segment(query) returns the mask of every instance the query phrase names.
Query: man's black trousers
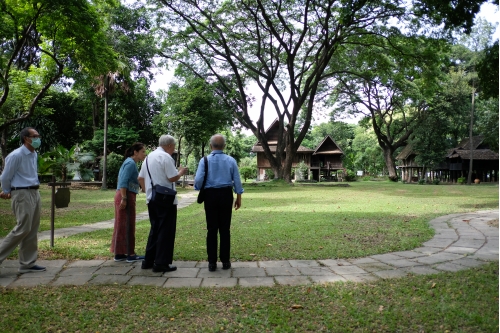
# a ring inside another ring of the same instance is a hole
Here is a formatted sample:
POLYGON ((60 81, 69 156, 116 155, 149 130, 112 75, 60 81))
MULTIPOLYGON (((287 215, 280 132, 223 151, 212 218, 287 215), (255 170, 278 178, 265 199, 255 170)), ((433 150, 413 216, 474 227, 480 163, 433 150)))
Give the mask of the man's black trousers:
POLYGON ((155 201, 151 200, 148 205, 148 209, 151 227, 146 248, 145 260, 148 265, 154 264, 164 266, 172 264, 176 229, 177 209, 177 205, 173 204, 175 197, 159 194, 157 192, 155 201))
POLYGON ((208 188, 206 189, 204 205, 206 215, 207 229, 207 239, 206 237, 208 262, 213 263, 217 263, 217 256, 218 234, 220 235, 220 250, 219 255, 221 263, 230 262, 230 229, 232 212, 233 196, 232 187, 226 187, 222 188, 208 188))

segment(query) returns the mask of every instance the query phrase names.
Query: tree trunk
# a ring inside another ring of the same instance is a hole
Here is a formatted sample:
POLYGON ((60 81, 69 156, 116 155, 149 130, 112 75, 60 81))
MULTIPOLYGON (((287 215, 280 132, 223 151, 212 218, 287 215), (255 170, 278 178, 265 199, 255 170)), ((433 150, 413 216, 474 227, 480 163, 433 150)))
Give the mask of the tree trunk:
POLYGON ((182 136, 180 136, 178 140, 178 144, 176 160, 176 167, 179 167, 180 165, 180 156, 181 146, 182 136))
POLYGON ((394 159, 393 155, 393 151, 389 148, 391 147, 384 146, 383 148, 382 146, 384 158, 388 172, 389 176, 389 179, 393 181, 397 181, 398 177, 397 176, 394 159))
POLYGON ((109 77, 108 73, 105 77, 105 81, 104 102, 105 102, 104 109, 104 138, 103 159, 102 182, 101 190, 102 189, 104 190, 107 189, 107 175, 106 177, 107 169, 107 133, 108 99, 109 77))

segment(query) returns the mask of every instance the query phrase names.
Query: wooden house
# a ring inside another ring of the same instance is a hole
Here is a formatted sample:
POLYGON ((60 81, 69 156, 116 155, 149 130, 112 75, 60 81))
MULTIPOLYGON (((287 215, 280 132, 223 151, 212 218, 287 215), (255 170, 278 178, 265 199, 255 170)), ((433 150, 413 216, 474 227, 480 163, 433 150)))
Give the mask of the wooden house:
MULTIPOLYGON (((302 161, 306 164, 310 171, 314 180, 320 181, 321 178, 328 179, 332 179, 339 178, 337 174, 339 170, 343 172, 342 158, 343 152, 331 137, 327 136, 315 149, 310 149, 299 145, 295 158, 292 162, 292 168, 297 167, 302 161)), ((264 180, 266 170, 271 168, 270 162, 266 157, 261 143, 257 142, 252 148, 252 152, 256 153, 257 157, 258 179, 264 180)), ((279 124, 276 119, 266 131, 265 135, 272 153, 274 154, 276 150, 278 138, 278 132, 279 124)))
MULTIPOLYGON (((460 142, 458 146, 448 150, 441 163, 433 168, 430 172, 430 179, 436 178, 448 182, 456 182, 459 177, 468 177, 470 158, 471 154, 469 137, 460 142)), ((483 182, 498 182, 499 158, 499 154, 491 150, 483 143, 485 137, 481 136, 472 137, 473 179, 479 179, 483 182)), ((400 152, 396 158, 399 163, 397 167, 400 172, 401 179, 408 182, 415 181, 422 177, 423 167, 419 165, 415 162, 416 155, 411 144, 409 144, 400 152)))

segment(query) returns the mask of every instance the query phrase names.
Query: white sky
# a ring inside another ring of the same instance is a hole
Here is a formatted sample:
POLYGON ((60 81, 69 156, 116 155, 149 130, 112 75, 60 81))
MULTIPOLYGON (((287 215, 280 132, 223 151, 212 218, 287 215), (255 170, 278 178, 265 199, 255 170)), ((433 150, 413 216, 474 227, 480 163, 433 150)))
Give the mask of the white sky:
MULTIPOLYGON (((484 18, 491 23, 496 24, 496 30, 493 37, 493 41, 500 38, 500 31, 498 10, 496 5, 489 3, 484 3, 481 7, 481 9, 477 16, 484 18)), ((168 84, 173 76, 173 72, 159 69, 155 77, 155 81, 151 83, 151 88, 154 92, 160 89, 168 90, 168 84)), ((257 88, 253 89, 249 89, 249 91, 257 100, 253 108, 250 109, 250 117, 255 122, 258 118, 260 111, 260 104, 258 103, 263 93, 257 88)), ((264 127, 267 128, 276 118, 276 113, 273 108, 266 108, 264 119, 264 127)), ((328 121, 328 117, 326 115, 320 116, 316 115, 315 118, 317 118, 315 122, 317 124, 328 121)), ((358 119, 344 119, 345 122, 357 123, 358 119)), ((242 132, 248 135, 253 134, 249 131, 245 131, 242 132)))

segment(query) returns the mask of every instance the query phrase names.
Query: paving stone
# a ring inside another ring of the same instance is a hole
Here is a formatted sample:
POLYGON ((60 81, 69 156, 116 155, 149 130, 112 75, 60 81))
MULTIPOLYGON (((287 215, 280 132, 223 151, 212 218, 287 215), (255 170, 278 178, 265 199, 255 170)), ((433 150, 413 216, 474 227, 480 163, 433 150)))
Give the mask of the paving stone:
POLYGON ((343 277, 338 275, 333 274, 331 275, 313 276, 309 276, 309 278, 314 282, 312 283, 321 284, 327 284, 340 282, 344 282, 348 281, 343 277))
POLYGON ((257 262, 251 261, 253 262, 232 262, 231 264, 232 268, 255 268, 259 267, 258 262, 257 262))
POLYGON ((357 266, 338 266, 336 267, 331 267, 331 270, 335 273, 340 275, 351 274, 363 274, 367 273, 366 271, 361 268, 357 266))
POLYGON ((59 276, 56 280, 51 283, 51 285, 56 287, 58 286, 71 285, 80 286, 85 284, 92 279, 93 275, 91 274, 86 274, 88 275, 83 275, 63 276, 59 276))
POLYGON ((374 263, 358 264, 357 266, 367 272, 374 272, 388 270, 392 270, 395 268, 391 266, 384 263, 378 262, 376 262, 374 263))
POLYGON ((212 272, 209 271, 208 268, 200 269, 200 270, 197 277, 206 278, 229 278, 231 275, 231 270, 222 270, 219 266, 216 271, 212 272))
POLYGON ((441 248, 429 247, 420 247, 415 249, 412 251, 418 252, 429 255, 440 252, 444 249, 441 248))
MULTIPOLYGON (((171 263, 179 268, 195 268, 198 262, 196 261, 173 261, 175 262, 171 263)), ((205 267, 209 266, 208 265, 208 262, 207 264, 205 267)))
POLYGON ((353 265, 352 263, 346 260, 342 259, 336 259, 338 260, 331 259, 328 259, 324 260, 318 260, 318 262, 324 266, 332 267, 337 266, 349 266, 353 265))
POLYGON ((469 254, 474 253, 479 249, 475 248, 461 247, 452 246, 444 250, 444 252, 447 252, 459 254, 469 254))
POLYGON ((300 271, 296 268, 290 267, 269 267, 264 269, 266 270, 268 276, 288 276, 301 275, 300 271))
POLYGON ((192 287, 200 287, 201 283, 203 279, 201 278, 168 278, 166 282, 163 287, 168 288, 173 288, 192 287))
POLYGON ((21 265, 20 264, 18 260, 4 260, 2 263, 1 267, 8 268, 17 268, 21 265))
POLYGON ((99 267, 94 267, 90 266, 92 267, 73 267, 67 268, 63 270, 59 273, 59 276, 68 276, 87 275, 92 275, 98 268, 99 267))
POLYGON ((54 278, 62 269, 63 268, 55 267, 47 267, 45 271, 36 272, 32 272, 20 274, 19 278, 23 278, 42 277, 50 277, 54 278))
POLYGON ((459 259, 455 260, 450 262, 456 264, 458 264, 467 267, 477 267, 484 264, 482 261, 468 257, 459 259))
POLYGON ((422 275, 435 274, 440 272, 428 266, 416 266, 414 267, 410 267, 402 269, 406 272, 411 273, 417 275, 422 275))
POLYGON ((127 284, 130 285, 140 285, 153 286, 160 287, 164 285, 167 280, 168 279, 164 277, 160 277, 140 276, 134 276, 129 280, 127 284))
POLYGON ((36 264, 41 266, 45 266, 47 268, 62 268, 67 262, 67 260, 37 260, 36 264))
POLYGON ((48 284, 55 278, 52 276, 48 277, 34 277, 30 278, 18 279, 10 284, 9 283, 8 288, 29 287, 35 287, 48 284))
POLYGON ((121 275, 97 275, 96 277, 88 282, 88 284, 93 285, 123 285, 127 283, 132 277, 131 276, 121 275))
POLYGON ((332 275, 333 273, 331 269, 326 267, 298 267, 298 270, 302 273, 300 274, 309 276, 313 275, 315 276, 328 275, 332 275))
POLYGON ((295 286, 302 285, 310 284, 311 282, 307 277, 303 276, 275 276, 275 279, 278 284, 283 285, 295 286))
POLYGON ((366 257, 365 258, 349 259, 348 261, 354 265, 365 264, 375 263, 379 263, 380 262, 372 258, 366 257))
POLYGON ((379 279, 375 276, 370 274, 346 274, 342 276, 348 281, 355 282, 369 282, 378 280, 379 279))
POLYGON ((453 240, 449 239, 438 238, 434 238, 422 244, 426 247, 447 248, 446 247, 450 246, 453 242, 453 240))
POLYGON ((498 261, 499 259, 499 258, 498 254, 486 253, 480 253, 476 252, 471 258, 474 258, 487 261, 498 261))
POLYGON ((133 266, 133 267, 127 274, 127 275, 138 276, 154 276, 158 277, 163 275, 163 273, 161 272, 153 272, 152 269, 142 269, 141 266, 133 266))
POLYGON ((317 261, 313 260, 289 260, 290 265, 293 267, 318 267, 319 265, 319 263, 317 261))
POLYGON ((408 251, 403 251, 399 252, 393 252, 389 254, 391 254, 399 256, 407 259, 411 259, 424 256, 426 254, 420 253, 422 252, 408 251))
POLYGON ((95 270, 95 274, 104 275, 111 275, 126 274, 133 269, 132 266, 116 267, 118 266, 112 266, 108 267, 100 267, 96 272, 95 270))
POLYGON ((17 277, 21 274, 18 271, 18 267, 2 267, 0 270, 0 278, 19 278, 17 277))
POLYGON ((419 258, 413 259, 416 261, 423 264, 435 264, 439 263, 458 259, 463 257, 464 256, 460 254, 450 253, 441 252, 441 253, 434 254, 430 256, 426 257, 419 258))
POLYGON ((0 287, 6 287, 10 285, 12 283, 17 279, 17 275, 16 277, 10 277, 0 276, 0 287))
POLYGON ((243 287, 271 287, 275 285, 274 279, 271 277, 241 277, 243 278, 239 278, 238 284, 243 287))
POLYGON ((176 271, 170 272, 165 273, 164 276, 170 278, 193 278, 197 277, 200 271, 200 268, 178 268, 176 271))
POLYGON ((232 276, 235 277, 264 277, 266 276, 266 272, 264 268, 248 268, 242 267, 244 268, 237 268, 233 269, 233 273, 232 276))
POLYGON ((69 268, 78 267, 97 267, 101 265, 106 261, 104 260, 78 260, 67 264, 68 269, 69 268))
POLYGON ((407 277, 407 273, 401 270, 385 270, 381 271, 377 271, 373 272, 373 274, 383 279, 398 278, 400 278, 407 277))
POLYGON ((129 267, 133 266, 133 263, 127 263, 126 261, 122 261, 116 262, 113 260, 107 260, 103 262, 101 266, 104 267, 129 267))
POLYGON ((401 257, 400 256, 389 253, 385 254, 373 255, 369 257, 378 261, 384 262, 401 259, 401 257))
POLYGON ((397 260, 388 260, 384 262, 397 268, 408 267, 419 265, 420 264, 413 260, 404 259, 401 259, 397 260))
POLYGON ((233 287, 237 285, 237 279, 235 278, 204 278, 202 282, 201 287, 233 287))
POLYGON ((456 272, 462 270, 468 269, 467 267, 452 263, 453 262, 445 262, 447 263, 437 264, 439 265, 434 265, 433 268, 438 270, 452 272, 456 272))
POLYGON ((486 240, 466 239, 461 239, 451 245, 453 247, 462 247, 475 248, 477 249, 481 247, 485 244, 486 240))

